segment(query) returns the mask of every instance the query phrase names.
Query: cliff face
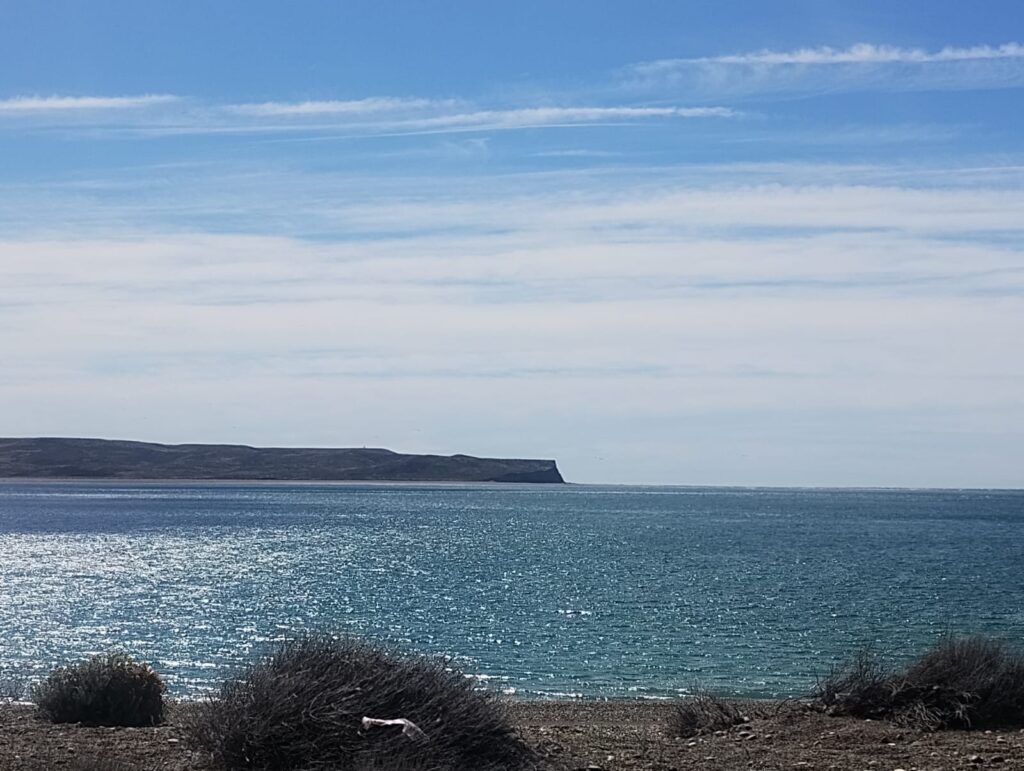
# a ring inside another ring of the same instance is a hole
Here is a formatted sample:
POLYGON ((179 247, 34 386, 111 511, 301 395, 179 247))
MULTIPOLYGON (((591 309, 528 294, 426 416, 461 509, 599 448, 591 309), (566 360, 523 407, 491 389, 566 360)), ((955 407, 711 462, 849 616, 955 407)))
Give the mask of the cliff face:
POLYGON ((0 438, 0 478, 51 478, 327 481, 453 481, 563 483, 554 460, 479 458, 463 455, 446 456, 401 454, 384 449, 257 448, 240 445, 212 445, 196 444, 176 445, 91 439, 46 438, 0 438))

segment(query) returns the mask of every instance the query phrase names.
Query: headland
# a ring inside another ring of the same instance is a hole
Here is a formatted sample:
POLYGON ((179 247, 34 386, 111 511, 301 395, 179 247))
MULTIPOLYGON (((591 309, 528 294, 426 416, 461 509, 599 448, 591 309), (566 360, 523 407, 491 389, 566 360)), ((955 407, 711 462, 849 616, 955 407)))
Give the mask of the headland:
POLYGON ((205 444, 169 444, 85 438, 0 438, 0 478, 166 480, 225 480, 326 481, 564 483, 555 460, 486 458, 463 455, 404 454, 381 448, 264 448, 241 445, 205 444))

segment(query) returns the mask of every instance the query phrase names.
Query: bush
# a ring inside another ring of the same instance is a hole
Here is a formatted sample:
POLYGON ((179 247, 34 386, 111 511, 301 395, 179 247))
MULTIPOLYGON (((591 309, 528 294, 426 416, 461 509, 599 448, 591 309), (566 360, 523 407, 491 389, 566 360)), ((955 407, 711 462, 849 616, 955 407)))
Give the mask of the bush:
POLYGON ((190 727, 198 744, 211 753, 219 764, 229 769, 463 769, 467 770, 530 768, 534 756, 516 735, 494 695, 474 691, 472 682, 459 673, 448 670, 442 661, 401 655, 349 639, 314 637, 284 643, 270 656, 223 685, 218 695, 201 703, 193 714, 190 727), (363 727, 362 718, 408 719, 424 734, 405 735, 401 726, 363 727))
POLYGON ((80 723, 111 726, 151 726, 162 722, 164 685, 161 679, 148 665, 137 662, 124 653, 115 652, 91 657, 85 661, 56 669, 47 678, 32 689, 32 696, 42 714, 54 723, 80 723))
POLYGON ((725 730, 748 721, 744 714, 740 704, 719 698, 706 691, 698 691, 695 695, 678 704, 671 722, 671 727, 676 735, 685 738, 721 730, 725 730))
POLYGON ((929 730, 952 728, 986 728, 1024 725, 1024 656, 1002 642, 981 637, 948 637, 943 638, 932 648, 901 671, 888 669, 868 652, 861 653, 850 663, 835 669, 819 684, 814 694, 815 699, 832 713, 892 720, 899 723, 929 730))

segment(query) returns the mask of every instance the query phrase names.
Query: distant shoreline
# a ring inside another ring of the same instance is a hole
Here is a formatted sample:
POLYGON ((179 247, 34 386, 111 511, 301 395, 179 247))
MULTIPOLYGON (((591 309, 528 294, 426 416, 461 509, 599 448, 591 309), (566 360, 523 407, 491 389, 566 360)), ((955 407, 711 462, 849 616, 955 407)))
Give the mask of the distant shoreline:
POLYGON ((535 484, 564 484, 555 459, 495 458, 460 455, 407 454, 381 448, 324 448, 258 447, 223 444, 170 444, 88 438, 32 437, 28 438, 0 438, 0 478, 139 481, 338 482, 481 482, 535 484))

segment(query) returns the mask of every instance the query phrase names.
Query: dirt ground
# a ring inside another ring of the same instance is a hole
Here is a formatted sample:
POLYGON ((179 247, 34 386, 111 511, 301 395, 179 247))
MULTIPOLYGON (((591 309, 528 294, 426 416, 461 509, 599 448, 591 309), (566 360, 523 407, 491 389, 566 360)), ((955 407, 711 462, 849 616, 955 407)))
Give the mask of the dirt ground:
MULTIPOLYGON (((646 702, 546 702, 511 704, 510 713, 521 734, 557 770, 589 771, 699 769, 703 771, 735 771, 773 769, 792 771, 948 771, 956 769, 1024 769, 1024 731, 920 733, 881 722, 832 717, 793 703, 764 703, 748 711, 749 722, 715 734, 686 739, 674 737, 668 727, 673 711, 671 705, 646 702)), ((7 706, 0 708, 0 769, 14 771, 74 769, 76 758, 99 758, 119 761, 125 771, 210 771, 213 767, 189 745, 178 708, 170 708, 168 724, 154 728, 103 728, 50 724, 38 719, 30 707, 7 706)))
POLYGON ((703 771, 781 770, 794 771, 951 771, 955 769, 1024 769, 1024 731, 994 732, 953 731, 930 733, 912 731, 882 722, 829 716, 796 703, 763 703, 748 712, 749 722, 714 734, 683 739, 674 737, 668 727, 674 710, 669 704, 631 703, 553 703, 524 705, 514 708, 515 720, 525 738, 548 758, 565 768, 580 769, 667 771, 674 769, 699 769, 703 771))

